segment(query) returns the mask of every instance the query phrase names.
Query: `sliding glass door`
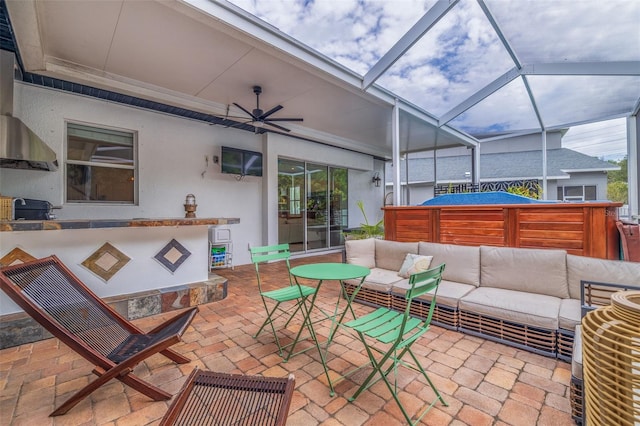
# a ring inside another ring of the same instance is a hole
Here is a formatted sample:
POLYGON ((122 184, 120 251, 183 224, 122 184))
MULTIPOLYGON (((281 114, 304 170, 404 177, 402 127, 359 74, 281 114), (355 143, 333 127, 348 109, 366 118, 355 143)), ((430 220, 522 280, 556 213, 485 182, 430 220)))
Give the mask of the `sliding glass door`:
POLYGON ((307 211, 306 215, 307 221, 306 226, 307 250, 325 248, 329 245, 327 243, 328 205, 327 200, 328 166, 315 164, 311 163, 307 163, 306 169, 307 185, 306 201, 307 211))
POLYGON ((278 225, 279 243, 289 243, 292 252, 303 252, 321 250, 342 245, 343 241, 342 231, 348 224, 347 207, 347 169, 335 168, 325 165, 280 158, 279 164, 278 191, 279 195, 278 214, 278 225))
POLYGON ((344 245, 344 240, 343 229, 348 228, 348 176, 347 169, 341 168, 335 168, 329 167, 329 222, 330 238, 329 243, 330 247, 340 246, 344 245))

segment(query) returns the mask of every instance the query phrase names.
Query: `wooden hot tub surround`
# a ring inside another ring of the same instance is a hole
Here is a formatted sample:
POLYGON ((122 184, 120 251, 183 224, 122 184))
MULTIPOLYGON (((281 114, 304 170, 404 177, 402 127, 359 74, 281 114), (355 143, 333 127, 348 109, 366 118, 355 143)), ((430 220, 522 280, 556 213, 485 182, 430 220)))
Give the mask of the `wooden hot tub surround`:
POLYGON ((620 259, 619 235, 616 227, 617 209, 623 204, 610 202, 587 202, 585 203, 559 203, 483 205, 417 206, 384 206, 384 217, 385 239, 397 241, 422 241, 474 246, 484 245, 529 248, 563 249, 572 254, 607 259, 620 259))

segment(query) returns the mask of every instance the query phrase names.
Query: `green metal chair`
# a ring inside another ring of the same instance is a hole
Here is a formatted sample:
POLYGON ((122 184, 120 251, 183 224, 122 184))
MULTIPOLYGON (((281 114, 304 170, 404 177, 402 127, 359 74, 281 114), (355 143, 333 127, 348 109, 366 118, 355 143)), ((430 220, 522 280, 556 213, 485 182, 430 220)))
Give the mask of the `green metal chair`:
POLYGON ((399 312, 384 308, 380 308, 369 314, 349 322, 344 326, 356 331, 363 343, 373 366, 373 370, 354 394, 349 400, 353 401, 365 390, 378 380, 371 382, 376 373, 380 374, 409 424, 413 425, 419 422, 434 405, 439 400, 444 406, 448 406, 412 351, 411 346, 429 329, 434 310, 437 290, 445 265, 443 264, 427 271, 411 275, 409 281, 410 286, 406 294, 407 303, 404 312, 399 312), (424 411, 413 421, 402 405, 398 396, 397 381, 397 368, 400 364, 421 373, 434 392, 436 397, 424 411), (434 293, 427 318, 423 320, 410 316, 411 303, 413 299, 432 290, 434 293), (413 363, 401 360, 406 353, 411 356, 413 363), (394 379, 393 386, 387 376, 394 371, 394 379), (382 356, 378 359, 374 356, 374 352, 382 356), (385 366, 389 360, 389 365, 385 366))
POLYGON ((316 292, 315 288, 302 285, 298 286, 292 279, 289 273, 289 281, 286 286, 273 290, 263 291, 263 281, 260 274, 260 264, 276 261, 285 261, 288 270, 290 270, 290 253, 288 244, 280 244, 278 245, 255 247, 250 247, 251 259, 255 266, 259 291, 267 314, 267 317, 254 336, 255 339, 267 325, 271 328, 280 356, 284 357, 284 349, 293 344, 293 342, 287 345, 281 345, 279 337, 274 324, 276 320, 282 317, 287 318, 283 328, 286 328, 292 319, 302 307, 308 297, 316 292), (279 306, 285 302, 287 306, 279 306))

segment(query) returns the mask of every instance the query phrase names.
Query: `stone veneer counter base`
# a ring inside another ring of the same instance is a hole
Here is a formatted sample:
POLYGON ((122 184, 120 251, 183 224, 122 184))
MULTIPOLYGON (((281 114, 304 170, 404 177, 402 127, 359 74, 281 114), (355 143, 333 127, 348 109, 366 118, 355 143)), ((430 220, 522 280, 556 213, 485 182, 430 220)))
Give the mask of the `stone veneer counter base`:
MULTIPOLYGON (((209 279, 201 282, 149 291, 109 297, 102 299, 126 319, 132 320, 222 300, 227 297, 227 279, 215 274, 210 274, 209 279)), ((53 337, 49 332, 24 312, 0 316, 0 349, 21 345, 53 337)))

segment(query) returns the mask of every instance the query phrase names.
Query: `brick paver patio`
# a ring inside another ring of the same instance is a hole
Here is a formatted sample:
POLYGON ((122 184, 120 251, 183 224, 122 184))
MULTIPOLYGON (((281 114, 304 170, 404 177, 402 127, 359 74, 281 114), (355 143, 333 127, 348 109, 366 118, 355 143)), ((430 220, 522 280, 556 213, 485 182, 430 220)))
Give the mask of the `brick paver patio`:
MULTIPOLYGON (((279 357, 271 334, 264 331, 257 340, 252 337, 264 318, 263 308, 256 291, 255 272, 252 264, 218 271, 229 280, 228 297, 222 301, 200 306, 200 312, 184 336, 184 342, 173 348, 194 360, 189 364, 177 366, 160 355, 154 355, 135 369, 135 374, 175 395, 194 366, 224 372, 281 376, 293 373, 296 379, 296 388, 287 425, 401 425, 404 419, 383 382, 378 382, 352 403, 347 400, 363 378, 361 373, 336 384, 336 397, 330 397, 324 373, 314 350, 293 357, 287 364, 279 357)), ((423 425, 573 425, 569 412, 570 367, 567 363, 434 326, 414 347, 416 353, 424 356, 423 364, 450 407, 438 404, 423 418, 423 425)), ((116 381, 109 382, 62 417, 50 418, 48 414, 76 390, 92 379, 91 365, 54 339, 42 341, 0 351, 0 425, 157 425, 167 409, 169 402, 155 402, 116 381)), ((330 349, 329 366, 336 375, 364 362, 366 355, 360 341, 343 331, 339 331, 330 349)), ((432 398, 431 390, 412 370, 402 369, 398 380, 402 389, 401 398, 411 412, 419 412, 424 401, 432 398)), ((264 269, 267 285, 273 285, 287 278, 282 264, 271 264, 264 269)), ((336 283, 325 283, 318 298, 321 304, 333 307, 339 292, 336 283)), ((340 261, 340 254, 294 259, 293 264, 326 261, 340 261)), ((157 317, 138 320, 137 324, 146 330, 158 321, 157 317)), ((356 303, 356 312, 361 315, 373 309, 356 303)), ((320 334, 326 337, 329 327, 320 328, 320 334)), ((297 323, 283 333, 296 332, 297 323)))

